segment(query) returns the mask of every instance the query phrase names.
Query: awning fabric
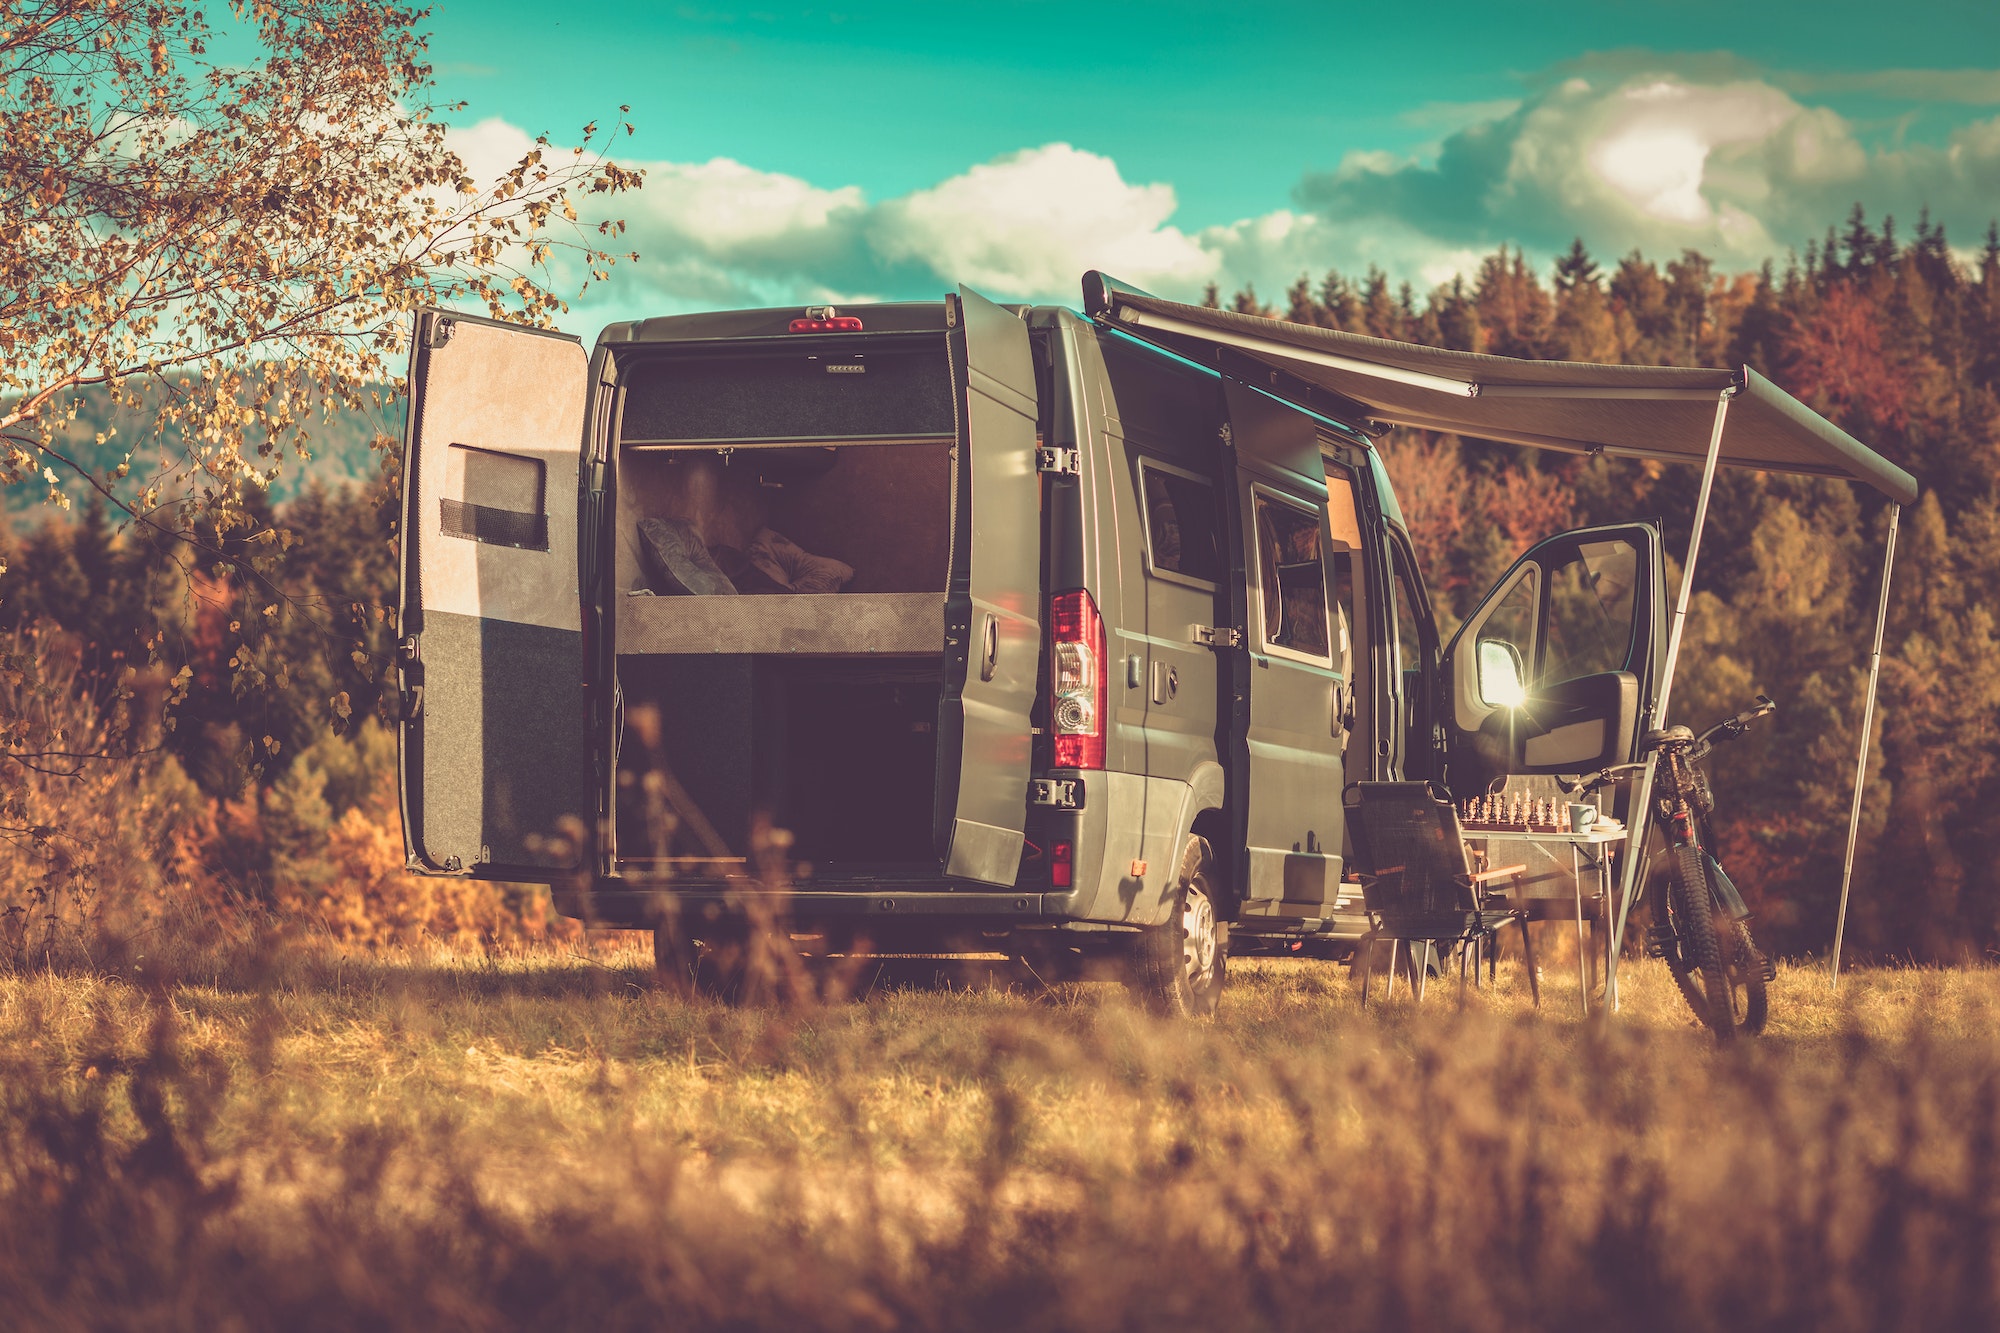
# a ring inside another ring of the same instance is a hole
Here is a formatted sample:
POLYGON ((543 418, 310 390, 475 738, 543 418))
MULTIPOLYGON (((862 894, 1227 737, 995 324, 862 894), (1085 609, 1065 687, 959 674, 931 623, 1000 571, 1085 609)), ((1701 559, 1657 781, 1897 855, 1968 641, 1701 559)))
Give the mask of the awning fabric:
POLYGON ((1917 497, 1916 480, 1750 368, 1729 370, 1525 360, 1427 347, 1163 300, 1092 271, 1083 279, 1086 314, 1193 359, 1209 363, 1222 346, 1351 400, 1378 421, 1562 451, 1702 463, 1708 451, 1717 401, 1725 390, 1737 390, 1727 415, 1719 459, 1725 465, 1776 472, 1839 477, 1868 484, 1901 505, 1917 497))

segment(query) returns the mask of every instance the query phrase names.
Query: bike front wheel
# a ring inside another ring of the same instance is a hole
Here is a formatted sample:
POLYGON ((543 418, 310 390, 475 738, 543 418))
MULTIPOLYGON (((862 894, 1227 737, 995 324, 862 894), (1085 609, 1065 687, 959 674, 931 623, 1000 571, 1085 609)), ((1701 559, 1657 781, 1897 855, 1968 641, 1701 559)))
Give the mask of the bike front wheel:
POLYGON ((1768 1014, 1764 957, 1755 948, 1748 924, 1722 909, 1708 871, 1708 858, 1699 845, 1691 843, 1675 847, 1666 901, 1671 944, 1663 951, 1678 988, 1701 1021, 1723 1041, 1737 1034, 1756 1035, 1763 1030, 1768 1014))

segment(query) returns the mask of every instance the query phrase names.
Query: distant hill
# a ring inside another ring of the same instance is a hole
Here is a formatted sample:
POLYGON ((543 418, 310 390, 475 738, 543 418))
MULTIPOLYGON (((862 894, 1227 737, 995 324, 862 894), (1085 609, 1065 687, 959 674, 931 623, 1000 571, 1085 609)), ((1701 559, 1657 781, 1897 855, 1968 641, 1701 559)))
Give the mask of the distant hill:
MULTIPOLYGON (((271 498, 279 504, 296 496, 310 477, 337 488, 373 480, 379 473, 384 457, 371 445, 379 431, 399 441, 403 425, 401 400, 389 402, 389 388, 379 390, 388 407, 381 412, 340 412, 329 420, 314 420, 308 431, 309 460, 299 458, 288 440, 284 441, 279 474, 271 488, 271 498)), ((177 436, 154 437, 154 411, 113 405, 108 392, 98 388, 82 391, 74 400, 78 415, 58 432, 58 445, 68 456, 100 473, 115 468, 131 451, 134 478, 156 469, 163 455, 172 460, 182 452, 177 436), (96 441, 100 433, 109 436, 101 445, 96 441)), ((0 510, 14 527, 65 513, 45 503, 46 487, 25 483, 0 491, 0 510)), ((63 486, 79 509, 89 492, 81 480, 70 475, 63 478, 63 486)), ((147 395, 148 403, 158 402, 158 391, 147 395)), ((270 460, 256 460, 267 468, 270 460)))

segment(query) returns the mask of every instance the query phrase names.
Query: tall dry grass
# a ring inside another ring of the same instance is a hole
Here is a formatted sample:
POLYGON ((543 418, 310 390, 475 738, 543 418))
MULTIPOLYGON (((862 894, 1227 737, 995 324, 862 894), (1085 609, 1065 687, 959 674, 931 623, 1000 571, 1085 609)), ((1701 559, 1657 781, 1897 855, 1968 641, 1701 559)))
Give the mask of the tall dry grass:
POLYGON ((1720 1051, 1680 1015, 1670 981, 1654 964, 1630 972, 1627 1012, 1612 1024, 1577 1020, 1556 977, 1538 1014, 1503 967, 1501 992, 1359 1010, 1343 970, 1311 962, 1246 963, 1216 1023, 1158 1024, 1093 984, 1050 992, 873 989, 846 1005, 736 1010, 654 989, 635 944, 505 954, 292 950, 191 981, 46 971, 0 978, 0 1304, 16 1327, 919 1328, 1920 1329, 1993 1327, 1998 973, 1870 972, 1828 1001, 1823 973, 1782 972, 1769 1037, 1720 1051))

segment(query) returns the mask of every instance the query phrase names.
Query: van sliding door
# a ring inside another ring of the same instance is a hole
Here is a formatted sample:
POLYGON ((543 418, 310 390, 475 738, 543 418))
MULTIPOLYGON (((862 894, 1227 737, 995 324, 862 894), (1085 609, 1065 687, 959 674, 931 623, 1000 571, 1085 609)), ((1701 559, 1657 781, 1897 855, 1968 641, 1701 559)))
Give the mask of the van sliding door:
POLYGON ((1229 434, 1233 563, 1228 585, 1229 626, 1237 630, 1238 643, 1218 646, 1225 681, 1223 735, 1233 845, 1241 850, 1235 880, 1250 911, 1260 903, 1282 903, 1279 914, 1329 914, 1341 880, 1343 731, 1335 706, 1341 674, 1340 627, 1329 612, 1326 554, 1335 548, 1328 517, 1328 485, 1318 428, 1309 417, 1235 380, 1223 379, 1229 434))
POLYGON ((945 683, 939 722, 939 781, 935 831, 947 875, 993 885, 1012 885, 1017 878, 1023 841, 1040 645, 1040 484, 1035 464, 1037 394, 1029 335, 1023 320, 966 288, 946 297, 956 418, 952 552, 946 611, 945 683))
POLYGON ((582 834, 592 811, 578 555, 578 494, 587 355, 573 337, 426 310, 415 321, 405 442, 399 628, 403 704, 399 751, 406 855, 413 871, 545 883, 583 863, 582 834))

